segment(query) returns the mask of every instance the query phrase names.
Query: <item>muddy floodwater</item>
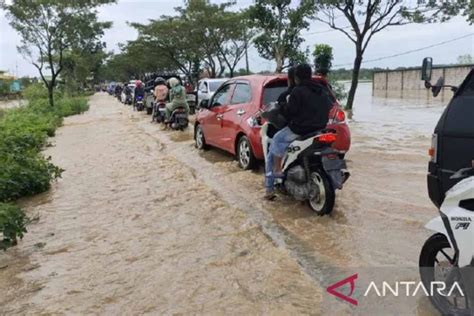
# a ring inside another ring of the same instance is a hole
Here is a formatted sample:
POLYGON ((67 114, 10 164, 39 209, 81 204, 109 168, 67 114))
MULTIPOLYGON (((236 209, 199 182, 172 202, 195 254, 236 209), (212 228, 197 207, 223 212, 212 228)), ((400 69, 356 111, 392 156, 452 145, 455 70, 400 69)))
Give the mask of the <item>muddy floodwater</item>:
MULTIPOLYGON (((83 115, 67 118, 45 153, 66 172, 49 192, 21 201, 33 220, 28 233, 18 246, 0 254, 0 314, 224 314, 321 314, 327 295, 325 288, 335 274, 344 277, 356 269, 416 267, 423 241, 431 234, 422 226, 437 213, 427 195, 425 180, 431 133, 443 108, 442 104, 422 104, 405 100, 371 98, 371 85, 362 83, 350 123, 353 144, 347 158, 352 176, 343 190, 337 193, 335 210, 331 216, 317 217, 306 206, 281 196, 274 202, 263 201, 263 171, 242 171, 230 155, 218 150, 199 152, 194 148, 191 128, 184 132, 164 131, 143 113, 134 112, 106 94, 97 94, 90 98, 91 109, 83 115)), ((406 314, 429 315, 435 313, 427 300, 422 299, 405 309, 406 314)), ((352 312, 340 304, 332 313, 345 314, 352 312)))

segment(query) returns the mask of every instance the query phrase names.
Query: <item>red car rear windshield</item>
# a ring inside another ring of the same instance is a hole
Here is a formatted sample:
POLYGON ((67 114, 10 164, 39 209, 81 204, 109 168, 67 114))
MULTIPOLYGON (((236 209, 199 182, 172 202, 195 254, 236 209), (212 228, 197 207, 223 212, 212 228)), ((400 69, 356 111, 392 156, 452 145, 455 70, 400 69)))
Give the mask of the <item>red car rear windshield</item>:
MULTIPOLYGON (((288 85, 286 80, 279 80, 281 81, 272 82, 264 87, 263 94, 262 105, 267 106, 272 102, 276 102, 279 96, 288 89, 288 85)), ((332 103, 336 102, 336 100, 331 92, 330 96, 332 103)), ((322 82, 318 81, 316 82, 320 83, 322 82)), ((329 89, 331 89, 330 86, 329 89)))
POLYGON ((286 80, 282 80, 282 81, 273 82, 265 86, 263 92, 263 96, 262 103, 264 106, 268 106, 271 102, 276 102, 279 96, 288 89, 288 85, 286 80))

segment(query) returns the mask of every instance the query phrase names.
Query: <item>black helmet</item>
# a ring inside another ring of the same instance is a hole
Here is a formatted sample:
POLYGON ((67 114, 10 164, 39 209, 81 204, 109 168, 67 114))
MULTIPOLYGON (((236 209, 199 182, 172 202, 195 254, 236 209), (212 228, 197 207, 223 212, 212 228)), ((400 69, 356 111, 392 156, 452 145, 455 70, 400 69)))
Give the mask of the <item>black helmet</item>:
POLYGON ((162 77, 156 77, 154 83, 156 84, 154 85, 162 84, 166 84, 166 82, 164 78, 162 77))

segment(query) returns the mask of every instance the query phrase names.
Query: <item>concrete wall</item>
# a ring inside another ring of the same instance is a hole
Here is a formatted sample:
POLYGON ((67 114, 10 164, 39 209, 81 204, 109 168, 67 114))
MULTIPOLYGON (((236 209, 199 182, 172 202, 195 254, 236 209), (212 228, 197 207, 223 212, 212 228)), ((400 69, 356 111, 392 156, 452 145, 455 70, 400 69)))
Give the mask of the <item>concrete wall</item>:
MULTIPOLYGON (((424 83, 421 79, 421 68, 412 68, 414 69, 396 70, 390 70, 373 73, 373 96, 379 97, 394 98, 421 99, 425 99, 429 101, 434 100, 430 90, 424 87, 424 83)), ((448 66, 433 69, 432 76, 433 85, 442 75, 445 79, 445 84, 456 85, 460 85, 466 76, 474 66, 474 65, 462 65, 458 66, 448 66)), ((452 95, 451 89, 444 89, 436 99, 438 101, 446 101, 450 99, 452 95)))

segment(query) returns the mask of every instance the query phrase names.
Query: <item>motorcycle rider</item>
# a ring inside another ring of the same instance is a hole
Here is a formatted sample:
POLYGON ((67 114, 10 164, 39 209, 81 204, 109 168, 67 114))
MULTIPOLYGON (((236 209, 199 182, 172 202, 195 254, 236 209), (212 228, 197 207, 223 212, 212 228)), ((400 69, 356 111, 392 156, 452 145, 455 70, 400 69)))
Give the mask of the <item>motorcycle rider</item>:
POLYGON ((268 200, 273 200, 276 196, 274 192, 274 179, 283 177, 281 170, 281 161, 289 145, 300 136, 308 134, 325 128, 327 124, 330 108, 332 104, 327 88, 322 85, 311 80, 312 74, 311 66, 307 64, 299 64, 294 70, 296 86, 291 91, 287 102, 282 103, 280 111, 287 121, 288 125, 275 134, 270 145, 269 152, 265 164, 265 184, 266 192, 264 198, 268 200))
POLYGON ((125 102, 127 105, 129 101, 131 101, 132 92, 131 88, 127 85, 125 83, 124 88, 124 92, 126 97, 125 102))
POLYGON ((166 98, 167 100, 169 90, 166 84, 166 83, 165 79, 161 77, 157 77, 154 82, 155 82, 154 94, 155 98, 155 102, 161 102, 166 101, 166 98))
POLYGON ((137 109, 136 108, 136 100, 138 96, 142 96, 140 97, 144 98, 145 92, 142 82, 139 80, 137 80, 135 84, 134 96, 133 105, 133 110, 137 109))
POLYGON ((158 111, 157 107, 159 103, 166 102, 167 97, 168 99, 168 94, 169 90, 166 84, 166 80, 165 79, 161 77, 157 77, 154 82, 155 84, 154 92, 155 102, 153 109, 152 118, 152 122, 154 121, 157 114, 156 111, 158 111))
POLYGON ((169 92, 170 102, 166 106, 166 117, 164 121, 169 122, 172 113, 175 109, 179 107, 183 107, 188 115, 189 111, 189 107, 186 98, 186 93, 185 88, 181 85, 179 80, 173 77, 169 79, 170 90, 169 92))
POLYGON ((123 89, 121 84, 120 83, 117 83, 116 87, 115 85, 115 92, 114 90, 116 98, 120 101, 121 99, 121 94, 123 89))

